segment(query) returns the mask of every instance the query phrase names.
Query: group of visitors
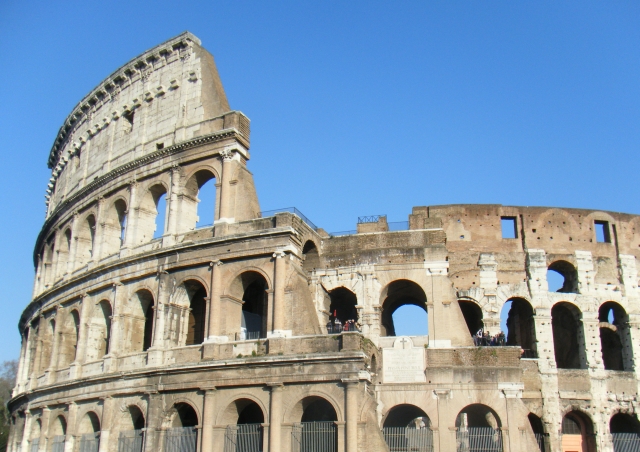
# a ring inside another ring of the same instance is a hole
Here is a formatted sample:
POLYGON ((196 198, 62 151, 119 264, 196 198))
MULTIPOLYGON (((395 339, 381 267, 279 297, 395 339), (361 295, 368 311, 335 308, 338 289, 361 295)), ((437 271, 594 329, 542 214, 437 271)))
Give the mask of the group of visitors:
POLYGON ((501 331, 495 335, 491 336, 488 331, 484 331, 482 327, 473 337, 474 343, 477 346, 506 346, 506 338, 505 333, 501 331))
POLYGON ((330 319, 330 320, 327 324, 327 330, 330 334, 333 333, 347 332, 360 331, 361 327, 357 320, 351 319, 347 320, 343 325, 334 310, 334 315, 330 319))

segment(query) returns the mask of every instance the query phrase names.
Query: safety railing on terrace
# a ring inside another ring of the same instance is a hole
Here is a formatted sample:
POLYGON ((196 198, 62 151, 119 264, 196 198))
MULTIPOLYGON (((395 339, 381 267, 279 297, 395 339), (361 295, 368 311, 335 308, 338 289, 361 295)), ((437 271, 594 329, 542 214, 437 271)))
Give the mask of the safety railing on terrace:
POLYGON ((389 448, 389 452, 433 452, 433 432, 430 427, 425 426, 424 428, 398 427, 385 427, 382 429, 384 438, 389 448))
POLYGON ((338 432, 336 422, 301 422, 293 425, 292 436, 292 441, 291 452, 337 452, 337 436, 338 432))
POLYGON ((165 435, 165 443, 164 452, 196 452, 197 429, 193 427, 184 427, 182 428, 174 428, 166 430, 165 435))
POLYGON ((263 452, 263 426, 260 424, 240 424, 238 425, 231 425, 227 426, 225 433, 224 452, 263 452))
POLYGON ((503 452, 502 437, 501 430, 488 427, 469 427, 465 429, 459 429, 456 433, 457 452, 503 452))
POLYGON ((614 452, 640 452, 640 435, 635 433, 612 433, 613 446, 614 452))
POLYGON ((357 222, 358 224, 369 223, 377 223, 381 218, 385 218, 386 220, 386 214, 381 214, 383 215, 371 215, 358 217, 358 221, 357 222))
POLYGON ((328 334, 339 334, 343 332, 361 332, 360 328, 358 328, 355 324, 351 323, 341 324, 335 324, 329 323, 326 325, 328 334))
POLYGON ((90 433, 81 435, 80 443, 79 452, 98 452, 100 440, 100 432, 96 433, 90 433))
POLYGON ((287 212, 292 213, 296 215, 300 218, 309 226, 314 230, 316 230, 319 228, 295 207, 287 207, 283 208, 260 212, 259 215, 264 218, 265 217, 269 217, 274 215, 277 213, 287 212))
POLYGON ((144 434, 143 430, 137 429, 139 430, 133 430, 120 432, 118 440, 118 452, 142 452, 144 443, 144 434))

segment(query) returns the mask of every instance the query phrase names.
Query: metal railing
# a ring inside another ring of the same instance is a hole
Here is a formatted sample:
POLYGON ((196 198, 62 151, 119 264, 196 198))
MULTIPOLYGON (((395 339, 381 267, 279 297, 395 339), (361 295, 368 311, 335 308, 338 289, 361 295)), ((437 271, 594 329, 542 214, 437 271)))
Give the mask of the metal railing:
POLYGON ((30 441, 30 452, 38 452, 39 446, 39 438, 36 438, 30 441))
POLYGON ((261 424, 240 424, 238 425, 231 425, 227 426, 225 433, 224 452, 263 452, 263 428, 261 424))
POLYGON ((327 327, 327 333, 330 334, 339 334, 343 332, 360 332, 360 329, 355 326, 356 325, 350 324, 344 324, 346 325, 338 324, 333 324, 329 323, 325 326, 327 327))
POLYGON ((319 228, 295 207, 287 207, 283 208, 260 212, 259 215, 261 217, 269 217, 274 215, 277 213, 287 212, 295 214, 314 230, 319 228))
POLYGON ((386 214, 383 214, 379 215, 373 215, 358 217, 357 223, 359 224, 368 223, 374 223, 378 222, 381 218, 385 218, 386 220, 386 214))
POLYGON ((461 429, 456 432, 456 436, 457 452, 503 452, 501 429, 495 429, 488 427, 470 427, 465 429, 461 429))
POLYGON ((51 452, 64 452, 65 444, 65 435, 59 435, 57 436, 56 436, 52 439, 51 452))
POLYGON ((545 435, 540 433, 535 433, 535 438, 539 448, 540 452, 547 452, 546 448, 545 439, 545 435))
POLYGON ((235 333, 235 337, 237 341, 252 340, 256 340, 261 338, 261 332, 259 331, 243 331, 235 333))
POLYGON ((144 432, 141 430, 131 430, 129 431, 124 431, 120 432, 118 440, 118 452, 142 452, 144 443, 144 432))
POLYGON ((328 234, 332 237, 337 237, 341 236, 352 235, 357 234, 357 230, 350 230, 346 231, 331 232, 328 234))
POLYGON ((612 436, 613 444, 613 448, 614 452, 640 452, 640 435, 635 433, 613 433, 612 436))
POLYGON ((165 439, 164 452, 196 452, 197 430, 193 427, 186 427, 182 428, 174 428, 166 430, 165 435, 165 439))
POLYGON ((433 431, 428 427, 421 428, 397 427, 383 427, 382 432, 390 452, 433 452, 433 431))
POLYGON ((100 439, 100 432, 94 433, 82 434, 80 441, 79 452, 98 452, 100 439))
POLYGON ((338 431, 335 422, 305 422, 293 424, 292 437, 292 452, 337 452, 337 435, 338 431))

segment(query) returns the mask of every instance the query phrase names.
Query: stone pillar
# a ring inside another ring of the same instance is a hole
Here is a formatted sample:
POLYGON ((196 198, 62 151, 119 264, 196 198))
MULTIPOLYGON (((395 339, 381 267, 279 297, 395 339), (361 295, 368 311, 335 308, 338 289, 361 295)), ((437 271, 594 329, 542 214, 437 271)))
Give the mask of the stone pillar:
POLYGON ((204 404, 202 424, 202 431, 201 452, 212 452, 214 448, 213 430, 215 413, 215 404, 216 388, 208 388, 204 390, 204 404))
POLYGON ((180 166, 176 165, 171 168, 171 180, 170 191, 167 196, 168 205, 167 206, 168 217, 167 221, 166 234, 172 236, 180 232, 184 232, 178 230, 179 205, 179 201, 181 177, 181 170, 180 166))
POLYGON ((219 152, 222 160, 222 168, 220 204, 220 210, 219 208, 220 216, 217 222, 224 223, 233 223, 234 221, 233 213, 231 207, 231 187, 230 183, 233 170, 233 163, 236 153, 234 150, 225 149, 219 152))
POLYGON ((110 450, 110 434, 113 427, 113 414, 116 401, 112 397, 108 396, 103 399, 102 421, 101 426, 99 448, 98 452, 106 452, 110 450))
MULTIPOLYGON (((61 322, 62 324, 63 319, 58 318, 55 322, 55 327, 52 339, 53 343, 51 349, 51 355, 50 360, 47 366, 47 371, 54 372, 57 368, 57 364, 58 352, 60 340, 60 331, 62 328, 61 322)), ((58 308, 56 312, 56 317, 61 317, 57 314, 60 314, 60 308, 58 308)))
POLYGON ((48 407, 44 407, 42 411, 41 428, 39 442, 38 452, 45 452, 48 448, 47 442, 49 429, 50 419, 50 410, 48 407))
POLYGON ((105 200, 103 196, 99 196, 97 204, 97 216, 96 220, 93 250, 92 260, 97 263, 103 256, 103 244, 104 240, 105 220, 105 200))
POLYGON ((228 338, 229 337, 221 335, 221 301, 220 297, 221 293, 221 276, 223 261, 217 260, 210 263, 211 272, 209 304, 208 309, 208 336, 206 342, 227 342, 228 338))
POLYGON ((441 389, 437 389, 433 391, 434 395, 437 399, 438 429, 438 433, 434 432, 434 446, 435 451, 446 452, 446 451, 455 450, 456 442, 455 417, 454 419, 455 413, 450 413, 449 404, 449 400, 452 395, 451 389, 441 389))
POLYGON ((268 337, 287 337, 291 336, 291 330, 284 330, 284 292, 287 268, 286 267, 286 253, 282 251, 273 254, 274 262, 274 280, 273 317, 272 332, 268 333, 268 337))
POLYGON ((592 293, 595 289, 595 274, 592 255, 591 251, 575 251, 576 261, 576 268, 578 275, 578 287, 580 294, 586 295, 592 293))
POLYGON ((157 392, 148 394, 148 399, 147 412, 145 417, 146 421, 144 452, 158 452, 162 446, 161 430, 163 411, 163 395, 157 392))
POLYGON ((270 404, 270 412, 269 421, 270 425, 269 432, 269 452, 277 452, 281 451, 281 433, 282 411, 282 394, 284 386, 281 384, 270 384, 271 391, 270 404))
POLYGON ((162 364, 163 356, 163 350, 166 344, 164 340, 165 334, 165 311, 171 290, 170 285, 172 280, 171 275, 164 271, 158 272, 158 292, 156 298, 154 314, 153 337, 152 345, 148 351, 148 365, 158 365, 162 364))
POLYGON ((28 372, 24 370, 28 367, 29 343, 30 335, 30 328, 25 329, 26 335, 23 331, 22 337, 20 354, 16 376, 16 382, 15 387, 13 391, 14 396, 19 393, 23 391, 25 377, 28 372))
POLYGON ((68 407, 68 411, 67 426, 65 442, 64 452, 74 452, 76 436, 77 412, 77 405, 75 402, 71 402, 68 407))
POLYGON ((359 387, 358 380, 342 380, 346 390, 346 452, 358 452, 358 410, 359 400, 358 402, 359 387))
MULTIPOLYGON (((122 251, 133 247, 136 245, 136 238, 137 216, 139 209, 136 205, 138 201, 137 197, 138 185, 137 181, 133 180, 129 187, 129 200, 127 208, 127 222, 125 232, 125 237, 123 245, 121 249, 121 255, 123 255, 122 251)), ((124 255, 128 254, 124 251, 124 255)))
POLYGON ((85 360, 85 354, 87 342, 88 332, 90 325, 90 319, 93 308, 92 301, 89 295, 85 293, 82 299, 80 315, 80 321, 76 354, 75 361, 82 364, 85 360))
POLYGON ((20 445, 15 449, 19 452, 29 452, 29 446, 31 434, 33 417, 30 411, 28 409, 25 413, 25 426, 21 440, 20 445))

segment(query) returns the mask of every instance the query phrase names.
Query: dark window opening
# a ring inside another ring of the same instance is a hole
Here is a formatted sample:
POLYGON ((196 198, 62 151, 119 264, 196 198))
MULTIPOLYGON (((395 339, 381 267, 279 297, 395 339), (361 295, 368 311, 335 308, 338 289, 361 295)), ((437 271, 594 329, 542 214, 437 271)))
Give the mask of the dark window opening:
MULTIPOLYGON (((358 315, 356 307, 357 303, 357 299, 355 294, 349 290, 343 287, 339 287, 329 292, 330 304, 330 312, 329 321, 335 331, 333 332, 339 332, 343 330, 348 331, 352 329, 351 325, 355 326, 358 320, 358 315)), ((327 329, 331 329, 329 325, 327 329)))
POLYGON ((606 370, 632 370, 632 359, 625 355, 625 349, 627 350, 626 354, 630 356, 632 348, 628 328, 628 316, 623 307, 614 302, 605 302, 599 309, 599 325, 603 363, 606 370))
POLYGON ((301 422, 322 422, 337 421, 337 417, 334 407, 327 401, 320 398, 314 398, 314 400, 309 401, 310 403, 306 404, 302 415, 301 422))
POLYGON ((581 313, 575 306, 563 302, 554 305, 551 311, 553 336, 555 357, 557 368, 564 369, 578 369, 583 368, 585 363, 583 362, 584 354, 584 335, 582 331, 581 313))
POLYGON ((609 224, 607 221, 601 221, 595 220, 594 224, 596 236, 596 241, 599 243, 611 243, 609 224))
POLYGON ((316 268, 320 268, 320 261, 318 251, 315 243, 311 241, 307 241, 304 246, 302 251, 303 255, 303 269, 308 272, 312 272, 316 268))
POLYGON ((618 413, 611 417, 610 424, 610 433, 614 434, 623 433, 629 433, 640 434, 640 423, 637 418, 635 414, 633 415, 625 413, 618 413))
POLYGON ((398 280, 389 284, 383 291, 382 298, 384 298, 381 322, 381 334, 384 336, 417 335, 428 335, 428 320, 427 299, 424 291, 417 283, 407 280, 398 280), (396 320, 402 320, 401 318, 405 312, 405 309, 399 310, 404 307, 415 307, 424 312, 410 323, 398 322, 396 325, 396 320), (416 332, 422 334, 410 334, 416 332))
POLYGON ((532 413, 528 413, 528 419, 533 432, 540 451, 544 452, 548 451, 545 445, 545 435, 542 421, 539 417, 532 413))
POLYGON ((144 319, 143 351, 147 351, 151 347, 152 343, 153 320, 154 312, 154 304, 152 299, 146 303, 145 302, 146 306, 143 306, 145 321, 144 319))
POLYGON ((162 150, 164 147, 164 143, 156 143, 156 149, 158 150, 162 150))
POLYGON ((578 276, 576 268, 571 263, 564 261, 555 261, 548 267, 547 276, 547 280, 550 292, 569 293, 579 293, 578 288, 578 276))
POLYGON ((187 288, 187 291, 190 292, 190 310, 189 314, 187 336, 185 345, 192 345, 204 343, 205 316, 206 312, 206 304, 205 300, 206 294, 205 288, 198 284, 194 284, 187 288))
POLYGON ((483 314, 481 308, 475 303, 471 301, 462 300, 458 300, 458 303, 466 324, 468 329, 471 336, 475 336, 477 332, 483 328, 483 314))
POLYGON ((198 420, 197 415, 194 409, 189 405, 185 403, 179 403, 176 407, 177 414, 174 420, 174 428, 187 427, 194 427, 198 425, 198 420))
POLYGON ((135 112, 133 111, 129 111, 124 113, 122 117, 125 119, 124 125, 124 129, 125 133, 130 133, 133 129, 135 112))
POLYGON ((238 419, 237 424, 260 424, 264 423, 264 415, 260 407, 254 402, 249 402, 245 407, 241 408, 238 419))
POLYGON ((517 232, 517 223, 515 217, 501 217, 501 221, 502 239, 513 239, 518 237, 517 232))
POLYGON ((520 298, 515 298, 504 304, 503 309, 508 309, 506 324, 506 331, 507 335, 506 342, 506 346, 520 346, 524 351, 523 357, 528 358, 537 358, 536 349, 534 313, 532 306, 527 300, 520 298))
POLYGON ((263 277, 257 273, 251 272, 243 275, 244 284, 248 283, 242 297, 243 304, 242 310, 241 339, 246 339, 248 340, 262 338, 266 337, 267 299, 267 284, 263 277))

